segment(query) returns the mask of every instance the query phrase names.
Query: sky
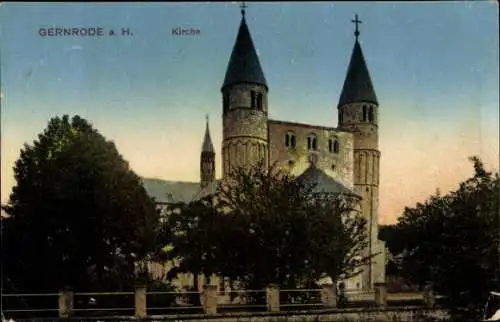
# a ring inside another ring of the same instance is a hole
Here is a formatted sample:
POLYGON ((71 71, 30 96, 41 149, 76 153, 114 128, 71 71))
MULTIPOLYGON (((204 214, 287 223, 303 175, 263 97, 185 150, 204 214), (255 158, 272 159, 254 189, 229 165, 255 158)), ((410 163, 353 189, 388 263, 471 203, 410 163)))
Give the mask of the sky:
MULTIPOLYGON (((352 18, 357 13, 360 19, 360 41, 379 102, 379 144, 381 152, 380 195, 380 224, 394 223, 405 207, 424 201, 439 188, 442 193, 458 188, 458 183, 472 175, 473 169, 468 156, 479 155, 489 169, 499 169, 499 49, 498 4, 494 1, 454 2, 388 2, 248 3, 246 17, 269 87, 269 118, 328 126, 337 126, 337 104, 354 42, 352 18)), ((205 126, 205 114, 209 113, 212 137, 217 151, 217 174, 221 175, 222 101, 220 90, 241 18, 239 3, 57 3, 47 4, 6 2, 0 8, 1 162, 1 201, 5 203, 15 182, 12 168, 24 143, 31 144, 53 116, 79 115, 87 119, 107 138, 114 141, 119 151, 139 176, 170 180, 198 181, 200 152, 205 126), (102 28, 106 35, 99 37, 63 36, 41 36, 38 30, 51 27, 80 28, 102 28), (177 27, 199 29, 199 35, 177 36, 171 31, 177 27), (129 29, 130 34, 121 34, 121 28, 129 29), (113 36, 108 35, 110 29, 117 31, 113 36)))

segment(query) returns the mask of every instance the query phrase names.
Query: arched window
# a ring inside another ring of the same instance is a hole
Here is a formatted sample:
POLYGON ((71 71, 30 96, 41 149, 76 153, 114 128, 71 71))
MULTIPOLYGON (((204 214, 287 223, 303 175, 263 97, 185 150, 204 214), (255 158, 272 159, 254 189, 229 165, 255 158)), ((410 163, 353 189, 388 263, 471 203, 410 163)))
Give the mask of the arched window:
POLYGON ((337 138, 335 137, 330 139, 329 140, 329 152, 334 153, 338 153, 339 151, 339 142, 337 138))
POLYGON ((363 116, 362 120, 365 122, 367 119, 367 107, 368 106, 364 105, 362 107, 363 112, 363 116))
POLYGON ((342 123, 343 121, 343 112, 341 109, 339 112, 339 116, 338 114, 339 118, 339 123, 342 123))
POLYGON ((287 133, 285 136, 285 146, 291 148, 295 148, 296 144, 296 141, 295 134, 291 133, 287 133))
POLYGON ((259 110, 263 110, 263 94, 261 93, 257 93, 257 109, 259 110))
POLYGON ((307 146, 308 150, 317 150, 317 140, 316 135, 312 134, 308 136, 307 141, 307 146))
POLYGON ((374 120, 374 113, 373 106, 371 106, 369 107, 368 120, 369 122, 373 122, 374 120))
POLYGON ((253 109, 262 110, 263 108, 263 94, 255 91, 251 91, 251 108, 253 109))

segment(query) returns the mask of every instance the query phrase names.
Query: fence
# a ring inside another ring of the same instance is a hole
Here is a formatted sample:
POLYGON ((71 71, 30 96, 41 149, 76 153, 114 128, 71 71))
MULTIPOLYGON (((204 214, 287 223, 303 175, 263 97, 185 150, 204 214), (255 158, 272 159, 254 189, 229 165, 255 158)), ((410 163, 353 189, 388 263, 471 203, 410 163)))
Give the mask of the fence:
MULTIPOLYGON (((242 310, 275 312, 291 310, 309 310, 317 308, 338 308, 343 297, 347 297, 349 303, 362 302, 370 302, 373 306, 386 307, 389 301, 394 300, 394 295, 387 295, 385 284, 375 284, 374 291, 369 292, 351 291, 347 290, 338 296, 336 287, 332 285, 324 285, 318 289, 280 289, 275 285, 270 285, 264 290, 248 290, 217 292, 217 285, 204 285, 202 292, 164 292, 154 291, 148 292, 146 286, 136 286, 134 292, 84 293, 76 293, 69 289, 64 289, 54 294, 2 294, 2 303, 10 298, 25 298, 34 297, 51 298, 53 304, 58 304, 51 307, 41 307, 26 309, 14 308, 4 305, 3 313, 8 316, 13 316, 28 312, 32 315, 42 313, 54 315, 64 318, 79 316, 103 315, 120 316, 135 316, 139 318, 156 315, 211 314, 230 312, 237 312, 242 310), (192 304, 198 302, 200 305, 192 304)), ((418 294, 407 294, 399 300, 422 299, 418 294)), ((41 301, 46 304, 51 301, 41 301)))

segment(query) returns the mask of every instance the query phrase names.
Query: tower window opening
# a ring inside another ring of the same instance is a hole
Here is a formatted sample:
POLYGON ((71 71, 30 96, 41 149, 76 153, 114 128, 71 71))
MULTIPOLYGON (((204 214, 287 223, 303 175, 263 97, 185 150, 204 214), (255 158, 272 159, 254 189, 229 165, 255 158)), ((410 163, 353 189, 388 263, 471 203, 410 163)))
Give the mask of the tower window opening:
POLYGON ((308 150, 317 150, 317 140, 315 136, 314 135, 310 135, 307 139, 307 144, 308 150))
POLYGON ((223 112, 226 113, 228 112, 229 108, 229 95, 230 94, 227 93, 223 94, 223 112))
POLYGON ((341 111, 343 110, 339 111, 339 123, 342 123, 343 121, 343 111, 341 111))
POLYGON ((255 91, 251 91, 251 108, 254 109, 262 110, 263 108, 263 94, 255 91))
POLYGON ((369 122, 373 122, 374 120, 374 115, 373 106, 370 106, 369 110, 368 117, 369 122))
POLYGON ((263 110, 263 94, 261 93, 257 93, 257 109, 259 110, 263 110))
POLYGON ((295 139, 295 135, 291 133, 287 133, 285 136, 285 145, 286 147, 295 148, 296 143, 295 145, 296 140, 295 139))
POLYGON ((362 107, 363 113, 363 117, 362 119, 365 123, 367 119, 367 107, 368 106, 364 105, 362 107))

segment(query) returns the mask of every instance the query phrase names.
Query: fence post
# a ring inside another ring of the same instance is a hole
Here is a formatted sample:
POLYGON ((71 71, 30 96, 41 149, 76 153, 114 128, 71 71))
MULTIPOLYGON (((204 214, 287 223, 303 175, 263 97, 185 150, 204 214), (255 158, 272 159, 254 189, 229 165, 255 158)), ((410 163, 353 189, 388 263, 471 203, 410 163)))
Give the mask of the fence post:
POLYGON ((428 285, 424 287, 423 294, 423 299, 425 304, 430 307, 434 307, 436 304, 436 298, 435 294, 430 285, 428 285))
POLYGON ((67 318, 71 317, 73 309, 73 301, 74 295, 73 290, 69 287, 65 287, 59 291, 59 317, 62 318, 67 318))
POLYGON ((147 316, 147 299, 146 286, 142 284, 137 284, 139 285, 135 285, 135 316, 139 318, 143 318, 147 316))
POLYGON ((374 283, 375 293, 375 300, 377 305, 383 307, 387 306, 387 290, 386 283, 374 283))
POLYGON ((203 299, 203 309, 205 314, 216 314, 217 312, 218 297, 217 296, 217 285, 203 285, 202 297, 203 299))
POLYGON ((332 284, 323 284, 321 290, 321 300, 325 307, 329 308, 333 308, 337 307, 337 290, 336 285, 332 284))
POLYGON ((275 284, 269 284, 266 290, 266 296, 267 310, 270 312, 279 312, 280 310, 280 301, 279 286, 275 284))

